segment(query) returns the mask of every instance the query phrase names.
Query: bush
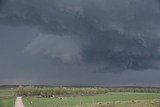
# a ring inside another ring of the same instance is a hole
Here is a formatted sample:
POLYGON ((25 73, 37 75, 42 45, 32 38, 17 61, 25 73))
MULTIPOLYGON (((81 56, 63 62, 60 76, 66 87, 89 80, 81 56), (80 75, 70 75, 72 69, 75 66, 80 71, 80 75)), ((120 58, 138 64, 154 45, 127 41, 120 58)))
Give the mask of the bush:
POLYGON ((50 88, 46 88, 30 87, 23 87, 21 86, 17 88, 16 93, 17 96, 35 96, 50 97, 60 95, 75 95, 73 96, 78 95, 90 95, 103 94, 108 92, 108 89, 104 88, 68 88, 64 87, 50 88))

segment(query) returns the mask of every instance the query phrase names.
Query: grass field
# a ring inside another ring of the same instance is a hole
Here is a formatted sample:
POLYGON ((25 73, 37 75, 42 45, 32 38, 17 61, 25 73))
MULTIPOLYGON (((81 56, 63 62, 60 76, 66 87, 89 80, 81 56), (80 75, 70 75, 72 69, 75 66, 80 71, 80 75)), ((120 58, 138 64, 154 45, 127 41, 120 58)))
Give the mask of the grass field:
POLYGON ((160 107, 160 93, 140 93, 116 92, 112 92, 105 94, 101 95, 89 96, 65 97, 49 98, 45 98, 27 97, 23 99, 23 100, 26 106, 27 107, 160 107))
POLYGON ((14 90, 10 88, 6 88, 0 87, 0 107, 14 107, 15 102, 14 91, 14 90))
MULTIPOLYGON (((108 91, 102 89, 90 88, 52 88, 44 87, 42 88, 29 87, 25 88, 20 88, 20 92, 24 93, 23 101, 25 105, 25 107, 160 107, 160 94, 159 89, 143 88, 138 89, 130 88, 109 89, 108 91), (53 96, 52 97, 48 97, 40 96, 44 94, 48 95, 53 94, 53 96), (100 95, 99 93, 100 90, 100 95)), ((0 87, 0 107, 14 107, 15 103, 15 99, 14 95, 17 94, 15 90, 15 88, 7 87, 0 87)))

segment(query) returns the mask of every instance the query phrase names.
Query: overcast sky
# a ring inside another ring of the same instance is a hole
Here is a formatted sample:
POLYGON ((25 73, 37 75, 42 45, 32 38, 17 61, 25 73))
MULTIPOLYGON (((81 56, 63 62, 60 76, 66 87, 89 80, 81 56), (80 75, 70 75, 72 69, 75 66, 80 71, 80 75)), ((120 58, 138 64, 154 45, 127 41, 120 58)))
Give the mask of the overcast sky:
POLYGON ((160 84, 160 0, 0 0, 0 84, 39 84, 62 85, 136 85, 134 84, 143 85, 156 85, 160 84))

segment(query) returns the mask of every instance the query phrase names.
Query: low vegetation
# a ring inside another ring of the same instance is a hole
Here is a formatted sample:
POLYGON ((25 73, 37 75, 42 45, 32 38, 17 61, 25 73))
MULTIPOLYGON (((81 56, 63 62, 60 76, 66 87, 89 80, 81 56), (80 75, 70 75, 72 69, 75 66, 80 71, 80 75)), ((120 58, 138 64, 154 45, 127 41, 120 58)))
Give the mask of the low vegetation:
POLYGON ((24 97, 23 101, 26 106, 27 107, 160 107, 160 93, 137 93, 119 92, 111 92, 104 94, 100 95, 90 96, 84 96, 66 97, 59 97, 47 98, 29 97, 24 97))
POLYGON ((100 94, 104 94, 108 92, 108 89, 100 88, 71 88, 61 87, 51 88, 47 88, 31 87, 24 87, 20 86, 22 87, 17 88, 16 93, 17 96, 37 96, 46 97, 61 96, 84 96, 93 95, 100 94))
POLYGON ((0 107, 14 107, 15 101, 14 93, 14 89, 12 88, 4 87, 0 87, 0 107))
POLYGON ((160 107, 160 88, 133 88, 135 87, 127 88, 101 88, 95 87, 91 88, 85 87, 55 87, 35 86, 21 86, 17 88, 7 87, 0 87, 0 107, 14 107, 15 103, 15 96, 23 96, 23 101, 25 105, 25 107, 160 107))
POLYGON ((23 99, 24 104, 28 107, 159 107, 160 105, 160 89, 158 88, 94 88, 81 88, 61 87, 34 87, 28 86, 26 87, 21 87, 17 88, 16 93, 17 95, 24 96, 23 99))
POLYGON ((86 96, 91 95, 104 94, 110 92, 132 92, 149 93, 160 93, 160 88, 94 88, 96 87, 92 88, 82 88, 60 87, 41 87, 27 86, 23 87, 22 86, 18 87, 16 91, 16 95, 21 96, 36 96, 47 97, 51 97, 60 95, 67 96, 73 96, 77 95, 86 96))
POLYGON ((155 88, 149 87, 151 88, 140 87, 142 88, 108 88, 110 92, 134 92, 147 93, 160 93, 160 88, 155 88))
POLYGON ((15 102, 15 98, 13 97, 1 97, 0 100, 0 107, 14 107, 15 102))

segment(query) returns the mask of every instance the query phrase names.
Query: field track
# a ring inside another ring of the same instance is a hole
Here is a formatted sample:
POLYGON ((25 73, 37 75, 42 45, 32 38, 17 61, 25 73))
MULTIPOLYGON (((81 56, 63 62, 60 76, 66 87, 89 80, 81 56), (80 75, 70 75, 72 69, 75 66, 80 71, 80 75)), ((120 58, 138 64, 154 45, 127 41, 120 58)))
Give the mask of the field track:
POLYGON ((17 97, 15 104, 15 107, 25 107, 22 101, 22 97, 17 97))

